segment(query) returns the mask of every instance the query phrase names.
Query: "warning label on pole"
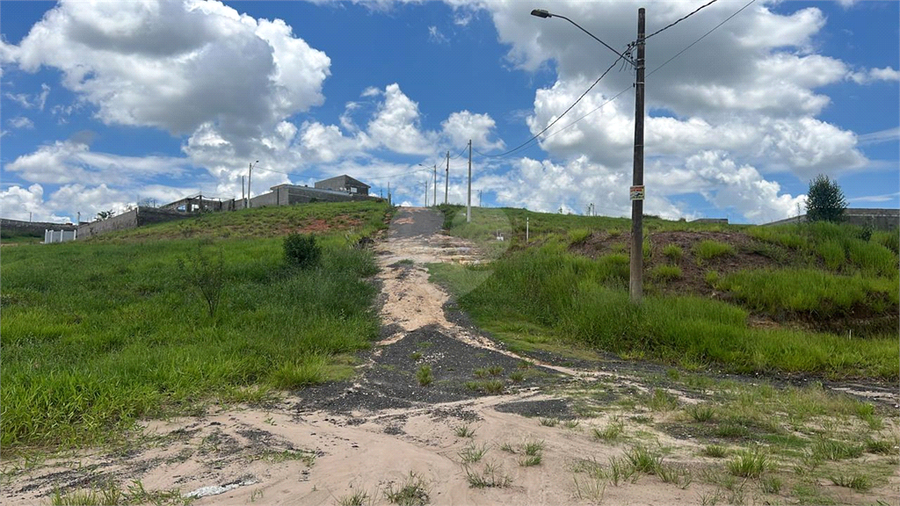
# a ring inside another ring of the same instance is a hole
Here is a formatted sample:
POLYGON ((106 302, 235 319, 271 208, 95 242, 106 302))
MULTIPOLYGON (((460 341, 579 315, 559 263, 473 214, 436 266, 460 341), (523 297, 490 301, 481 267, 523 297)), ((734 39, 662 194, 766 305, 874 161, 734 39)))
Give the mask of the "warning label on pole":
POLYGON ((642 184, 641 186, 630 186, 630 200, 634 201, 637 200, 644 200, 645 196, 645 188, 642 184))

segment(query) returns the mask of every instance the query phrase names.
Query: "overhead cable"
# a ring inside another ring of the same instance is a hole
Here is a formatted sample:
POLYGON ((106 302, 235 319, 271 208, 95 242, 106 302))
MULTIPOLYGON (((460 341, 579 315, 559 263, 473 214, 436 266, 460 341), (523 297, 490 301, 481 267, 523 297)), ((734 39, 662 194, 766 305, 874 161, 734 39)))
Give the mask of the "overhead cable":
POLYGON ((473 149, 475 152, 484 157, 491 158, 498 158, 507 156, 525 147, 534 141, 559 121, 579 103, 608 73, 619 61, 623 59, 623 56, 620 56, 587 88, 562 114, 551 122, 542 130, 518 146, 503 153, 491 155, 478 152, 473 149))
POLYGON ((680 22, 686 19, 695 14, 704 8, 710 6, 718 0, 712 0, 707 3, 699 7, 690 13, 662 28, 645 37, 645 40, 650 38, 674 26, 680 22))

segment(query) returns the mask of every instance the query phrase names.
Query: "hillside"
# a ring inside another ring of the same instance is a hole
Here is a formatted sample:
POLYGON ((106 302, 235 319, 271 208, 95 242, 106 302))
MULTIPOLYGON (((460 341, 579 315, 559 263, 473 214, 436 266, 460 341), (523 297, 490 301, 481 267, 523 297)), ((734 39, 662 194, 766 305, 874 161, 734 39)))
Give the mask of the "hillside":
POLYGON ((356 247, 360 239, 386 228, 392 210, 386 204, 352 203, 269 208, 216 214, 105 235, 92 240, 50 245, 30 245, 3 250, 2 411, 2 446, 5 453, 24 446, 79 446, 115 437, 139 419, 201 411, 207 403, 266 399, 273 389, 291 388, 349 375, 354 351, 367 347, 380 328, 377 317, 370 312, 377 290, 363 279, 377 272, 372 252, 356 247), (320 265, 307 269, 293 268, 286 262, 282 246, 286 233, 315 231, 322 250, 320 265))
POLYGON ((766 227, 696 224, 647 218, 643 251, 645 300, 640 308, 628 304, 630 221, 625 219, 533 213, 515 209, 476 209, 472 224, 465 224, 464 209, 451 206, 443 208, 449 233, 476 240, 494 260, 489 266, 461 267, 435 266, 434 276, 457 292, 461 308, 472 313, 478 323, 512 345, 524 349, 557 349, 548 340, 633 357, 650 358, 694 369, 712 366, 738 372, 810 373, 836 376, 897 378, 898 293, 900 289, 896 232, 875 232, 858 227, 825 223, 766 227), (530 238, 526 243, 526 218, 530 238))

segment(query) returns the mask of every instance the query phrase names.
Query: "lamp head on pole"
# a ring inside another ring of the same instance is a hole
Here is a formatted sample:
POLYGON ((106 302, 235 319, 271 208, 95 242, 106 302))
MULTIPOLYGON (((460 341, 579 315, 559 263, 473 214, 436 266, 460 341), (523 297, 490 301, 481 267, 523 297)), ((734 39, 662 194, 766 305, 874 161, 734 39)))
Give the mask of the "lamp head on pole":
POLYGON ((540 9, 535 9, 531 11, 531 15, 542 18, 548 18, 552 17, 552 14, 547 11, 548 10, 540 9))

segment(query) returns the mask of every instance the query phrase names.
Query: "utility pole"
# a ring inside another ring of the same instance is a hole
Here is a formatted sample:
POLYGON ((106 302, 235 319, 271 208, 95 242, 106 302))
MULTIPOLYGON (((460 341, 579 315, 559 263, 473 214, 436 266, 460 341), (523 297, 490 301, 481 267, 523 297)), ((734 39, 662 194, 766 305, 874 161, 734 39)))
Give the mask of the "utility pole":
POLYGON ((241 176, 242 190, 242 203, 245 208, 246 206, 245 187, 245 179, 243 175, 241 176))
POLYGON ((479 208, 482 207, 482 191, 484 190, 479 190, 478 195, 479 193, 479 204, 478 206, 479 208))
POLYGON ((424 196, 425 202, 424 206, 427 207, 428 207, 427 195, 428 193, 428 183, 427 178, 424 182, 425 193, 424 196))
POLYGON ((633 174, 633 183, 630 193, 632 204, 632 239, 630 265, 630 298, 633 303, 639 304, 642 298, 643 244, 642 223, 644 190, 643 183, 643 173, 644 111, 645 71, 645 8, 639 8, 638 15, 638 25, 635 94, 635 124, 633 174))
POLYGON ((467 219, 467 223, 471 223, 471 184, 472 162, 472 143, 471 138, 468 143, 469 152, 468 167, 468 183, 467 206, 467 211, 466 215, 467 219))
POLYGON ((392 197, 391 193, 390 182, 388 182, 388 199, 389 205, 392 205, 392 197))
POLYGON ((433 195, 432 206, 436 206, 436 164, 434 164, 433 167, 433 195))
POLYGON ((449 177, 449 169, 450 157, 450 153, 448 150, 447 155, 446 163, 445 182, 445 196, 444 205, 448 204, 448 199, 449 177))
MULTIPOLYGON (((247 186, 247 208, 251 207, 251 190, 252 174, 253 162, 249 166, 247 186)), ((254 162, 258 164, 258 161, 254 162)))

